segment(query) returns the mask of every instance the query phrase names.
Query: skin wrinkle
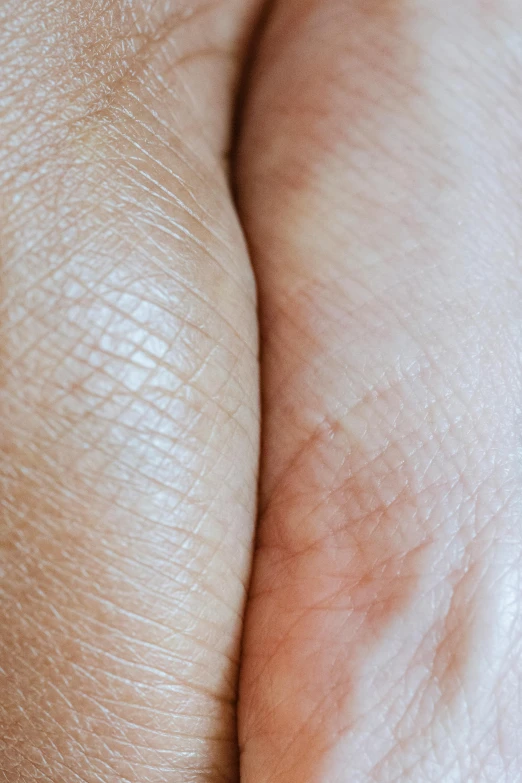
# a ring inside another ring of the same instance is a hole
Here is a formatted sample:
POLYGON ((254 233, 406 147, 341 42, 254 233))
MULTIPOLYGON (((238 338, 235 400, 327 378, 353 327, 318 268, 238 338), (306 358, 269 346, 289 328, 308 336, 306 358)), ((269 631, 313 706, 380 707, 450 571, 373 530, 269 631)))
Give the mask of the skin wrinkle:
POLYGON ((238 153, 238 196, 259 280, 263 345, 264 431, 259 542, 246 631, 240 706, 242 773, 246 782, 341 781, 347 776, 378 781, 515 781, 505 770, 517 769, 518 743, 511 728, 518 712, 500 674, 506 667, 516 680, 520 627, 507 605, 519 567, 520 542, 511 545, 520 503, 519 438, 519 286, 512 286, 520 228, 517 191, 507 170, 518 161, 519 128, 505 119, 516 114, 515 71, 506 52, 516 19, 508 2, 482 16, 475 1, 438 6, 419 0, 394 4, 314 2, 276 4, 254 60, 238 153))
MULTIPOLYGON (((303 479, 303 484, 304 486, 308 486, 308 482, 304 480, 303 479)), ((278 525, 273 526, 277 529, 281 526, 279 525, 278 525)), ((364 650, 365 648, 364 641, 362 641, 362 644, 364 650)), ((353 515, 350 515, 350 519, 352 520, 353 519, 353 515)), ((351 594, 349 590, 348 593, 349 596, 351 594)), ((370 601, 370 606, 373 605, 370 601)), ((281 505, 283 505, 282 503, 281 505)), ((420 498, 419 499, 420 501, 420 498)), ((293 550, 293 547, 292 548, 293 550)))
MULTIPOLYGON (((357 565, 357 556, 355 552, 362 546, 373 546, 374 554, 365 553, 362 559, 362 563, 373 561, 375 565, 375 576, 362 572, 357 568, 355 572, 349 566, 342 569, 349 579, 351 586, 344 585, 337 588, 338 594, 342 598, 343 602, 348 599, 356 617, 361 611, 362 623, 366 629, 358 639, 361 650, 368 649, 369 641, 367 634, 373 635, 375 626, 375 633, 379 633, 384 617, 389 623, 389 616, 401 610, 401 603, 396 603, 408 600, 407 596, 411 594, 410 590, 405 591, 403 586, 395 596, 396 589, 394 579, 383 579, 381 573, 383 557, 394 559, 390 554, 390 546, 393 542, 393 538, 385 537, 380 544, 376 538, 370 525, 367 535, 368 544, 358 541, 354 541, 354 552, 352 565, 357 565), (377 554, 376 548, 382 546, 382 555, 377 554), (361 599, 357 599, 357 594, 361 594, 361 599), (371 594, 364 595, 370 590, 371 594), (378 616, 382 610, 382 617, 378 616), (380 592, 386 590, 386 593, 380 592)), ((333 607, 331 602, 335 603, 335 596, 330 594, 325 596, 325 609, 330 608, 330 614, 333 607)), ((268 653, 265 653, 267 661, 276 656, 278 651, 277 647, 268 653)), ((294 552, 295 546, 284 543, 282 549, 284 551, 294 552)), ((317 587, 314 592, 314 607, 317 606, 318 596, 322 593, 317 587)), ((308 730, 317 735, 317 726, 310 727, 307 720, 308 730)), ((342 690, 346 695, 347 687, 346 680, 342 679, 342 690)), ((310 477, 307 479, 303 478, 303 486, 310 486, 310 477)), ((282 526, 276 522, 271 527, 276 530, 280 529, 282 526)), ((305 614, 305 620, 308 624, 312 623, 310 617, 305 614)), ((292 568, 292 564, 285 559, 286 568, 292 568)), ((340 537, 335 550, 340 551, 339 545, 342 539, 340 537)), ((297 656, 295 650, 293 652, 295 666, 297 656)), ((353 650, 349 655, 352 662, 354 657, 353 650)), ((302 605, 302 600, 296 600, 296 605, 302 605)), ((259 672, 259 677, 264 677, 262 668, 259 672)), ((283 748, 280 758, 285 758, 285 753, 283 748)), ((323 635, 318 633, 316 638, 321 639, 323 635)), ((298 561, 296 567, 302 566, 302 562, 298 561)), ((325 715, 319 710, 320 715, 323 720, 325 715)), ((261 591, 256 600, 263 597, 261 591)), ((359 622, 354 619, 350 619, 350 623, 359 622)), ((312 468, 310 468, 310 476, 314 475, 312 468)), ((398 571, 398 578, 402 579, 398 571)), ((365 527, 361 527, 361 534, 362 532, 365 527)), ((410 588, 414 590, 415 584, 410 588)), ((363 525, 367 521, 363 519, 363 525)), ((298 589, 298 581, 295 588, 298 589)), ((338 631, 342 634, 342 628, 338 631)), ((322 737, 322 731, 318 735, 322 737)), ((305 592, 310 591, 307 587, 305 592)), ((343 506, 339 502, 339 507, 343 506)))
POLYGON ((4 500, 0 525, 0 603, 4 633, 0 641, 0 735, 9 737, 9 750, 0 749, 0 780, 106 783, 121 781, 237 781, 235 703, 241 622, 246 593, 253 528, 258 444, 257 353, 253 279, 220 156, 238 61, 207 59, 210 51, 240 52, 250 11, 245 3, 198 4, 199 13, 180 18, 180 3, 128 4, 114 0, 87 5, 81 0, 55 4, 46 15, 37 1, 15 8, 10 2, 0 10, 1 92, 7 111, 0 132, 2 167, 1 404, 5 426, 0 445, 0 486, 4 500))
MULTIPOLYGON (((295 12, 317 11, 312 40, 321 32, 321 12, 333 23, 320 50, 306 61, 295 38, 294 66, 270 80, 278 91, 292 70, 307 82, 251 121, 261 141, 243 159, 260 167, 249 175, 259 190, 251 213, 266 223, 253 247, 261 286, 265 344, 265 509, 259 556, 267 585, 253 583, 260 622, 257 643, 245 643, 243 704, 261 702, 259 724, 244 741, 245 780, 345 780, 346 770, 377 781, 437 779, 500 782, 519 745, 500 721, 515 721, 512 684, 498 685, 506 656, 515 681, 520 635, 504 604, 512 592, 519 512, 519 292, 504 291, 503 273, 516 262, 517 210, 487 177, 471 182, 466 167, 489 155, 478 169, 491 175, 502 152, 515 173, 518 145, 499 140, 498 122, 480 129, 492 97, 485 78, 464 129, 461 104, 470 92, 467 71, 495 72, 481 61, 496 55, 490 39, 478 37, 480 57, 466 61, 470 40, 484 22, 460 28, 455 3, 428 14, 428 3, 377 4, 354 1, 354 29, 342 27, 347 3, 313 1, 295 12), (285 153, 272 165, 263 152, 262 136, 283 141, 278 115, 289 116, 299 103, 289 145, 305 171, 285 172, 285 153), (316 136, 307 140, 301 131, 315 102, 305 87, 332 82, 336 88, 317 115, 316 136), (466 609, 489 634, 455 647, 453 624, 466 609), (387 10, 401 7, 421 11, 407 34, 393 29, 387 10), (455 19, 461 70, 444 71, 452 28, 455 19), (402 54, 421 56, 414 86, 402 81, 402 54), (286 319, 282 303, 301 278, 307 294, 286 319), (347 67, 333 67, 338 39, 349 41, 347 67), (392 66, 375 67, 374 55, 388 57, 395 45, 392 66), (354 112, 339 113, 347 85, 354 112), (466 679, 490 686, 467 692, 466 679), (319 262, 324 302, 314 279, 319 262), (307 163, 313 164, 313 188, 306 181, 307 163), (412 691, 423 703, 411 715, 412 691)), ((139 782, 236 780, 233 700, 252 521, 256 451, 247 432, 255 432, 255 324, 249 320, 247 342, 238 336, 252 307, 253 289, 240 232, 231 213, 219 142, 213 156, 197 127, 222 140, 225 114, 216 122, 185 107, 225 104, 215 82, 201 76, 231 66, 199 56, 209 48, 203 31, 192 56, 177 57, 176 45, 159 47, 145 69, 114 91, 107 114, 67 106, 78 119, 70 138, 55 130, 50 167, 22 208, 16 200, 31 189, 23 175, 10 184, 12 235, 5 265, 13 297, 1 316, 6 321, 4 419, 9 422, 0 473, 9 527, 26 518, 15 568, 26 609, 7 590, 7 651, 14 704, 23 701, 4 778, 32 779, 139 782), (167 347, 152 369, 142 345, 156 338, 167 347), (27 285, 52 263, 60 267, 45 285, 27 285), (208 199, 202 210, 189 209, 187 193, 208 199), (27 639, 34 669, 17 661, 27 639), (161 670, 177 688, 175 702, 167 697, 161 670), (162 56, 176 64, 171 83, 162 56), (230 562, 237 568, 237 585, 230 583, 230 562)), ((96 10, 144 7, 113 2, 88 6, 96 10)), ((518 203, 518 177, 507 178, 518 203)), ((479 3, 464 0, 466 14, 479 3)))
MULTIPOLYGON (((222 0, 214 2, 198 2, 196 7, 180 9, 179 3, 167 2, 153 9, 150 5, 143 5, 133 7, 121 0, 109 0, 91 5, 89 13, 84 13, 86 4, 79 0, 72 3, 58 2, 46 15, 45 25, 37 24, 38 34, 47 42, 51 43, 57 35, 57 30, 65 38, 62 51, 49 48, 55 56, 48 59, 48 70, 72 85, 81 84, 83 89, 92 86, 113 88, 115 94, 128 78, 129 83, 139 78, 140 70, 148 65, 154 58, 154 50, 173 39, 182 30, 186 36, 201 24, 201 17, 212 14, 223 6, 222 0), (60 58, 63 51, 72 51, 76 54, 68 60, 74 75, 62 73, 60 58)), ((18 30, 24 27, 28 35, 34 31, 39 0, 33 10, 26 3, 25 14, 20 14, 19 4, 12 3, 14 12, 9 15, 9 4, 3 6, 3 35, 9 32, 10 20, 13 28, 11 41, 18 54, 19 40, 18 30)), ((196 35, 202 30, 196 29, 196 35)))

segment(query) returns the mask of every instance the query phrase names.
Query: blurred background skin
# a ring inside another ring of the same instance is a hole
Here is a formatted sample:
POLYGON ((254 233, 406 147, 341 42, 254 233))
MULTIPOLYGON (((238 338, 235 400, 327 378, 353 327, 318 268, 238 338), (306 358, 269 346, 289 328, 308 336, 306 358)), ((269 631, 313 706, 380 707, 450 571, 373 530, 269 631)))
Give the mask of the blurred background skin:
POLYGON ((265 6, 252 0, 5 0, 0 7, 0 400, 3 424, 0 442, 0 781, 7 783, 152 783, 200 781, 238 783, 251 783, 518 783, 522 770, 520 755, 520 150, 522 24, 517 2, 476 0, 278 0, 265 6), (261 328, 261 380, 258 373, 258 323, 261 328))

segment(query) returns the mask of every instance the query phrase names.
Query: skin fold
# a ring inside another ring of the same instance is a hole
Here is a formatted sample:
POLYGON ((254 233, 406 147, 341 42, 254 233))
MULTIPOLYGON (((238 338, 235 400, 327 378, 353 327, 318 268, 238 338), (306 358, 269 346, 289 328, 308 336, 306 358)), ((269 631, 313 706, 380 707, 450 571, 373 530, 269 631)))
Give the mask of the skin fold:
POLYGON ((520 458, 521 230, 520 203, 522 30, 516 0, 274 0, 5 0, 0 5, 0 622, 0 783, 517 783, 521 780, 520 458))

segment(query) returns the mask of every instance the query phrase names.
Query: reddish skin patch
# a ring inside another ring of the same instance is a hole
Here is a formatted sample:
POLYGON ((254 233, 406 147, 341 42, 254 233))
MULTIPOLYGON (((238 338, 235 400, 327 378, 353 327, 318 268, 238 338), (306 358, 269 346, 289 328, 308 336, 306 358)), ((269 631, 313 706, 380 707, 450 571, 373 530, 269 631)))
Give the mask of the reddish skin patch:
POLYGON ((246 656, 250 667, 244 672, 243 687, 250 699, 242 709, 247 721, 242 743, 248 742, 253 756, 262 755, 273 764, 266 772, 266 781, 317 781, 329 749, 355 724, 357 717, 357 684, 362 664, 392 621, 406 609, 416 592, 423 553, 429 541, 421 526, 414 524, 418 500, 406 477, 394 468, 398 457, 393 447, 370 462, 362 444, 355 443, 338 422, 324 422, 296 451, 295 456, 271 494, 261 524, 250 611, 253 622, 247 629, 246 656), (389 485, 395 483, 395 499, 383 501, 382 484, 389 485), (255 680, 249 678, 249 670, 256 672, 255 680))
MULTIPOLYGON (((421 54, 405 30, 406 24, 415 15, 408 0, 354 0, 350 2, 311 0, 277 4, 269 19, 255 62, 250 85, 255 99, 255 119, 247 104, 246 111, 249 124, 248 149, 266 148, 266 139, 273 147, 267 152, 279 189, 282 184, 290 191, 302 192, 314 187, 318 170, 329 156, 338 156, 340 148, 359 147, 361 128, 366 135, 368 120, 379 125, 379 118, 385 122, 392 102, 400 106, 401 112, 406 112, 408 103, 416 92, 416 74, 421 54)), ((240 168, 250 168, 250 160, 243 161, 239 155, 240 168)), ((259 154, 256 158, 266 166, 267 158, 259 154)))

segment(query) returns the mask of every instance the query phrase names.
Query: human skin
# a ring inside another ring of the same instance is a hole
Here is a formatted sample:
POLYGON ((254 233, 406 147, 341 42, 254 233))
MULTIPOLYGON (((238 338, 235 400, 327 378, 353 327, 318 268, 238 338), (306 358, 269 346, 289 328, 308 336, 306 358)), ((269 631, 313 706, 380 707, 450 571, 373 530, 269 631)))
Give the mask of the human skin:
POLYGON ((262 4, 243 0, 5 0, 0 7, 0 315, 2 435, 0 451, 0 781, 7 783, 197 783, 396 783, 518 783, 522 774, 520 754, 520 261, 520 12, 514 0, 442 0, 275 0, 260 30, 256 23, 262 4), (229 148, 234 99, 241 80, 243 96, 232 159, 237 208, 231 195, 229 148), (253 271, 259 284, 262 414, 259 405, 257 317, 253 271))
POLYGON ((244 783, 507 783, 521 780, 521 607, 520 360, 521 322, 520 214, 521 150, 519 73, 522 63, 520 4, 513 2, 402 0, 289 0, 275 5, 253 67, 238 157, 239 201, 259 280, 263 357, 263 439, 259 531, 245 635, 239 722, 244 783))
POLYGON ((228 184, 226 157, 232 99, 252 9, 243 2, 125 2, 118 0, 8 0, 0 5, 1 379, 0 677, 0 781, 10 783, 47 780, 56 783, 144 783, 235 780, 237 763, 235 703, 240 635, 252 554, 259 439, 257 332, 253 275, 228 184))

